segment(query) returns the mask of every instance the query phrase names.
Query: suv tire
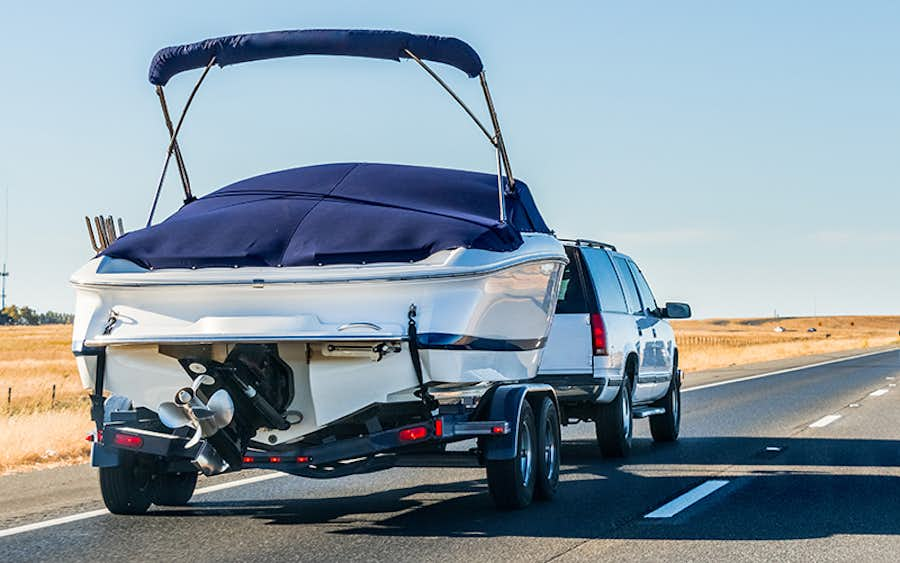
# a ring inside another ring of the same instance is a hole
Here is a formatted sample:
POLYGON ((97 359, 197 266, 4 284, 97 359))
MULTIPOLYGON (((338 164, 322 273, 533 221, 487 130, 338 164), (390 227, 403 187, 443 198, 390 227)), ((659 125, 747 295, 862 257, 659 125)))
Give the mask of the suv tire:
POLYGON ((666 413, 650 416, 649 421, 652 438, 656 442, 674 442, 679 437, 681 409, 680 385, 677 379, 677 371, 674 371, 671 384, 665 396, 653 405, 665 408, 666 413))
POLYGON ((597 405, 597 414, 595 420, 595 425, 597 441, 604 457, 617 458, 626 457, 630 451, 632 443, 633 427, 631 397, 631 384, 629 379, 625 379, 615 399, 611 403, 597 405))

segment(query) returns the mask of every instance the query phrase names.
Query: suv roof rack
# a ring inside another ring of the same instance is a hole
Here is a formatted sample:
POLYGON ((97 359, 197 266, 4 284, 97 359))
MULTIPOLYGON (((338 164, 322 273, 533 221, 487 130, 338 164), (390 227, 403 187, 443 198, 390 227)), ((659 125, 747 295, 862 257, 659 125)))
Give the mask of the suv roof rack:
POLYGON ((562 242, 566 242, 573 243, 578 246, 584 246, 600 248, 604 248, 617 252, 616 247, 611 244, 587 239, 558 239, 562 242))

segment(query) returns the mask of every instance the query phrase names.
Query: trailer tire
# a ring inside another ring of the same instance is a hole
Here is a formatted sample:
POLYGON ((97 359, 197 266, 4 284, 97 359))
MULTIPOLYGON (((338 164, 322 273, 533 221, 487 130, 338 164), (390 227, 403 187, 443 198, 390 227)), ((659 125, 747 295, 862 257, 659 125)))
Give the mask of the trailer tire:
POLYGON ((528 402, 524 401, 519 414, 516 453, 516 457, 506 460, 487 460, 486 465, 489 492, 498 508, 508 510, 522 509, 532 502, 535 490, 537 457, 537 435, 533 411, 528 402))
POLYGON ((559 480, 561 440, 560 432, 559 413, 553 400, 549 397, 544 397, 538 410, 537 423, 537 473, 535 489, 535 497, 541 500, 551 500, 557 492, 559 480))
POLYGON ((150 496, 152 503, 161 506, 183 506, 187 505, 194 492, 196 486, 198 475, 196 472, 187 472, 183 473, 165 473, 157 475, 153 480, 150 490, 150 496))
POLYGON ((632 443, 633 428, 630 381, 626 379, 622 384, 619 392, 613 401, 607 404, 598 404, 595 422, 595 429, 598 444, 604 457, 615 458, 625 457, 629 454, 632 443))
POLYGON ((145 468, 141 467, 135 455, 123 453, 120 457, 120 465, 113 467, 99 467, 99 479, 102 498, 107 509, 113 514, 126 515, 137 515, 145 513, 151 505, 150 491, 151 473, 145 468))
POLYGON ((653 405, 665 408, 666 412, 662 414, 649 416, 649 420, 651 435, 655 442, 674 442, 679 437, 681 409, 680 386, 674 377, 672 382, 665 396, 653 405))

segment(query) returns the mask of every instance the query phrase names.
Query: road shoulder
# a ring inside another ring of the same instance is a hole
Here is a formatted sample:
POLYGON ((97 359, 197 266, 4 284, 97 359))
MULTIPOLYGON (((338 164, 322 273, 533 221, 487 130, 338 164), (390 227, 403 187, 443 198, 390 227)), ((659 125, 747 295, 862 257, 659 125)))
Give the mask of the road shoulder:
POLYGON ((850 358, 856 356, 881 353, 899 349, 893 345, 892 346, 858 349, 805 356, 739 365, 723 368, 684 373, 683 388, 687 389, 771 373, 792 370, 827 362, 850 358))

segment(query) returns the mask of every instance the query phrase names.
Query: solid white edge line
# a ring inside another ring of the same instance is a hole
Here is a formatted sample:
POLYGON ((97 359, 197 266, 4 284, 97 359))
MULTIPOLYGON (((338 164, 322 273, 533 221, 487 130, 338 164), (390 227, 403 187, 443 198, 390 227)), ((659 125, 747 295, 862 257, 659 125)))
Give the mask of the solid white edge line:
POLYGON ((729 480, 709 480, 660 507, 644 516, 651 519, 660 518, 668 518, 677 514, 728 484, 729 480))
POLYGON ((842 418, 842 415, 838 414, 830 414, 832 415, 827 415, 809 425, 809 428, 822 428, 842 418))
POLYGON ((857 359, 865 357, 898 351, 895 349, 867 353, 844 357, 811 364, 803 365, 776 371, 759 374, 733 379, 694 386, 692 387, 682 388, 682 392, 694 391, 721 386, 729 384, 752 380, 816 367, 857 359))
MULTIPOLYGON (((102 516, 110 513, 104 508, 38 522, 6 529, 0 531, 0 538, 16 535, 23 533, 70 523, 102 516)), ((196 490, 194 496, 210 493, 287 476, 283 473, 271 473, 205 487, 196 490)))
POLYGON ((889 388, 882 388, 877 390, 870 393, 869 396, 874 397, 882 396, 883 395, 889 392, 889 388))

